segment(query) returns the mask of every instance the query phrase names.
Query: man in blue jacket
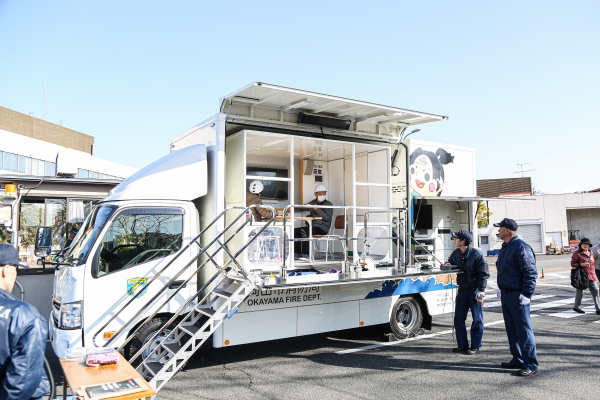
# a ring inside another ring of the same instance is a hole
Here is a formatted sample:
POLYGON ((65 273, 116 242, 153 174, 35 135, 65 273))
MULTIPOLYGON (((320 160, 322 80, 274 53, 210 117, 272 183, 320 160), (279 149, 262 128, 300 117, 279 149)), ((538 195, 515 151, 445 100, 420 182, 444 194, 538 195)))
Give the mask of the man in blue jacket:
POLYGON ((498 297, 501 297, 502 310, 512 358, 510 362, 502 362, 500 367, 510 369, 519 369, 518 376, 530 376, 538 373, 538 364, 535 339, 531 324, 530 313, 530 302, 536 286, 537 272, 535 256, 530 246, 517 236, 518 225, 513 219, 505 218, 499 223, 493 225, 499 228, 499 236, 504 242, 496 264, 497 268, 498 297))
POLYGON ((477 354, 481 349, 484 325, 482 305, 489 274, 488 264, 480 250, 470 247, 472 239, 470 233, 465 230, 452 233, 456 248, 448 259, 448 264, 458 266, 461 272, 457 275, 458 291, 455 306, 454 326, 456 331, 457 347, 452 351, 471 355, 477 354), (465 321, 470 309, 472 317, 471 334, 471 345, 469 346, 465 321))
POLYGON ((44 370, 44 356, 48 334, 48 325, 46 320, 34 306, 20 301, 11 294, 17 275, 17 266, 29 267, 19 262, 17 251, 12 245, 0 244, 0 399, 21 400, 36 399, 49 393, 49 383, 44 370))

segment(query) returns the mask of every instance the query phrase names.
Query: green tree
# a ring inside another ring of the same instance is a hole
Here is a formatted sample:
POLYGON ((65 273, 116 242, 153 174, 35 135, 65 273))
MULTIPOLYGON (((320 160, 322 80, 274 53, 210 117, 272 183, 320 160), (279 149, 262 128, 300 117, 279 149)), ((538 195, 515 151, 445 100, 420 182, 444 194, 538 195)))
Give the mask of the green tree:
POLYGON ((11 239, 11 235, 6 229, 4 226, 0 226, 0 244, 10 244, 11 239))
POLYGON ((493 214, 493 213, 489 211, 489 210, 484 203, 484 202, 479 201, 481 202, 478 202, 476 215, 477 219, 477 223, 479 228, 487 227, 489 223, 489 216, 493 214))

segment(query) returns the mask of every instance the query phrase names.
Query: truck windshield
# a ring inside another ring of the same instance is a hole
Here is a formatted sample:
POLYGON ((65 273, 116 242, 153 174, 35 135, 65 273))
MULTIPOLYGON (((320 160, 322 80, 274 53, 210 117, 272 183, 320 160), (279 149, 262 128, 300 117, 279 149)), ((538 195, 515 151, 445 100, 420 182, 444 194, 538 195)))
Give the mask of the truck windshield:
POLYGON ((65 262, 75 265, 80 265, 84 263, 94 243, 109 219, 118 206, 110 205, 106 205, 104 206, 96 207, 84 222, 78 233, 74 239, 70 249, 65 256, 65 262))

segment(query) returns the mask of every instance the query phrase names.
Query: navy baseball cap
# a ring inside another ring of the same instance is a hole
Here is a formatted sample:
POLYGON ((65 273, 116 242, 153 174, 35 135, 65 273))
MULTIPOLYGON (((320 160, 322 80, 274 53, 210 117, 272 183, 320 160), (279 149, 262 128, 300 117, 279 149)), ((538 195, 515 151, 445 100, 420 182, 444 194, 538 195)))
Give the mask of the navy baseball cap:
POLYGON ((513 220, 509 218, 504 218, 500 223, 496 223, 492 225, 495 227, 504 227, 512 231, 517 231, 518 229, 518 224, 513 220))
POLYGON ((12 245, 4 244, 0 244, 0 265, 11 265, 24 268, 29 268, 28 264, 21 263, 18 258, 18 253, 16 249, 12 245))
POLYGON ((470 233, 464 229, 457 232, 452 232, 452 234, 451 234, 453 238, 458 238, 458 239, 470 242, 472 241, 472 237, 470 233))

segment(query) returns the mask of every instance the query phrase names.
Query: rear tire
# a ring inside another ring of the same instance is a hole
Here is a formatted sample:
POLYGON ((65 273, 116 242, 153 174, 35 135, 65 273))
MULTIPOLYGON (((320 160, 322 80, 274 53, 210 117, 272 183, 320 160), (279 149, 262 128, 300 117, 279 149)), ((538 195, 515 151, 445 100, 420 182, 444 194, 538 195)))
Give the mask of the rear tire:
POLYGON ((393 307, 389 323, 393 334, 399 339, 405 339, 417 335, 421 327, 423 319, 423 313, 420 305, 418 301, 411 297, 400 297, 396 302, 393 307))

